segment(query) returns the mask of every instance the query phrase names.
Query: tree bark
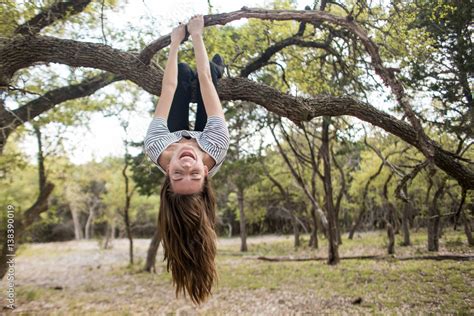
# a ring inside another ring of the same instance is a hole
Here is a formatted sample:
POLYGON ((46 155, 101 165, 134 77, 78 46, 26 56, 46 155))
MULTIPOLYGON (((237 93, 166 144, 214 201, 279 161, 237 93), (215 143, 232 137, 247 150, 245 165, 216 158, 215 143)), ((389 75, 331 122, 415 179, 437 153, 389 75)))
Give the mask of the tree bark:
POLYGON ((295 249, 299 248, 301 244, 300 241, 300 237, 299 224, 298 222, 295 214, 292 214, 292 221, 294 237, 294 247, 295 249))
MULTIPOLYGON (((42 213, 48 209, 48 200, 54 188, 53 184, 47 181, 44 188, 40 193, 37 199, 33 205, 28 209, 24 213, 21 220, 16 220, 15 229, 15 242, 17 245, 20 241, 19 238, 28 227, 32 224, 39 219, 41 213, 42 213)), ((0 261, 0 279, 2 279, 6 273, 8 269, 8 255, 7 240, 5 237, 1 254, 0 261)), ((15 248, 16 251, 16 245, 15 248)))
POLYGON ((402 221, 403 241, 402 245, 405 246, 409 246, 411 245, 409 225, 410 223, 410 219, 412 212, 412 203, 408 198, 408 192, 406 184, 402 189, 403 191, 404 196, 406 199, 403 204, 402 221))
POLYGON ((428 251, 439 251, 439 244, 440 222, 440 214, 438 206, 438 199, 442 196, 444 189, 444 185, 441 185, 435 193, 433 199, 432 204, 429 208, 428 229, 428 251))
POLYGON ((472 227, 471 222, 468 215, 466 215, 463 211, 462 213, 462 219, 464 223, 464 231, 466 235, 469 246, 474 246, 474 240, 472 234, 472 227))
POLYGON ((231 238, 232 236, 233 231, 232 230, 232 225, 231 223, 227 223, 228 231, 228 238, 231 238))
POLYGON ((37 159, 38 163, 38 174, 39 186, 40 192, 43 191, 46 184, 46 172, 44 162, 44 155, 42 141, 42 137, 40 128, 37 124, 33 124, 33 127, 35 135, 37 139, 38 149, 37 159))
POLYGON ((55 89, 48 92, 38 98, 27 103, 14 110, 0 112, 0 127, 2 128, 2 132, 0 135, 0 154, 3 152, 7 139, 16 128, 27 122, 31 121, 36 117, 43 113, 44 113, 53 108, 57 105, 66 101, 85 97, 91 95, 100 89, 114 82, 121 80, 121 77, 107 73, 103 73, 95 77, 86 79, 79 83, 55 89))
MULTIPOLYGON (((411 124, 406 123, 361 102, 348 98, 318 97, 320 106, 314 103, 312 99, 296 98, 264 85, 241 78, 227 78, 220 81, 219 95, 222 100, 241 100, 253 102, 261 105, 278 115, 287 117, 297 123, 310 120, 315 117, 325 115, 332 116, 351 115, 381 127, 419 149, 427 158, 457 180, 462 187, 474 189, 474 172, 459 162, 455 155, 443 149, 434 141, 428 138, 422 129, 420 123, 414 114, 400 81, 396 78, 394 72, 384 66, 379 54, 377 45, 370 39, 367 32, 353 20, 318 11, 275 10, 253 9, 244 8, 241 10, 228 13, 205 16, 205 26, 224 24, 242 18, 255 18, 267 20, 295 20, 308 23, 323 22, 338 25, 354 35, 363 45, 370 57, 375 71, 392 91, 411 124)), ((65 64, 74 67, 90 67, 105 70, 134 82, 149 92, 157 95, 161 92, 162 71, 150 62, 152 56, 169 43, 169 35, 165 36, 150 44, 139 54, 127 53, 102 44, 80 42, 44 36, 24 36, 18 35, 11 38, 0 38, 0 86, 7 88, 14 73, 19 70, 40 62, 65 64)), ((1 127, 6 126, 8 122, 2 122, 1 127)))
POLYGON ((356 230, 359 229, 360 226, 362 222, 363 217, 365 214, 367 210, 367 206, 368 194, 370 184, 381 172, 383 168, 384 164, 383 162, 379 167, 377 171, 372 175, 371 175, 364 188, 364 190, 362 200, 362 208, 355 222, 350 231, 349 236, 348 238, 352 240, 356 230))
POLYGON ((84 235, 86 240, 88 240, 93 237, 93 229, 94 225, 93 221, 95 220, 95 212, 100 202, 98 199, 98 197, 92 196, 93 201, 92 202, 89 206, 89 213, 88 218, 86 222, 84 230, 85 230, 85 234, 84 235))
POLYGON ((336 221, 338 224, 336 227, 337 228, 338 244, 338 245, 342 245, 342 241, 341 228, 339 224, 339 213, 340 215, 342 196, 343 198, 345 191, 346 193, 346 182, 343 169, 338 163, 332 150, 331 149, 330 153, 335 166, 338 170, 340 174, 340 183, 341 187, 336 199, 335 211, 336 221))
POLYGON ((42 29, 47 26, 52 24, 56 21, 70 16, 82 12, 85 8, 92 0, 74 0, 72 1, 58 1, 54 3, 49 7, 38 14, 23 24, 17 27, 14 33, 21 34, 28 34, 32 35, 38 33, 42 29))
POLYGON ((112 248, 115 235, 115 221, 113 220, 107 222, 107 227, 105 237, 104 245, 104 249, 107 249, 112 248))
POLYGON ((126 172, 128 167, 128 160, 125 156, 125 162, 124 167, 122 170, 122 174, 124 178, 125 182, 125 202, 123 211, 125 226, 126 234, 129 241, 129 259, 130 265, 133 265, 134 261, 133 243, 133 239, 131 229, 130 217, 129 213, 131 198, 133 194, 134 190, 130 191, 129 186, 129 180, 128 176, 126 172))
POLYGON ((313 205, 312 204, 311 211, 312 225, 311 229, 311 233, 309 243, 309 247, 310 247, 314 249, 318 249, 319 248, 318 231, 318 222, 316 212, 316 207, 313 205))
POLYGON ((147 253, 146 261, 144 269, 144 271, 156 273, 156 268, 155 266, 157 253, 159 248, 159 245, 161 241, 161 235, 159 230, 156 226, 155 232, 151 240, 147 253))
POLYGON ((409 202, 405 202, 404 205, 402 217, 402 227, 403 237, 403 241, 402 245, 405 246, 410 246, 411 244, 410 236, 409 223, 409 218, 411 211, 410 213, 411 208, 409 202))
POLYGON ((246 219, 244 211, 244 189, 240 187, 239 187, 237 191, 237 196, 239 208, 240 224, 240 230, 241 244, 240 251, 242 252, 246 252, 248 251, 247 242, 246 219))
POLYGON ((74 228, 75 240, 79 240, 83 238, 82 228, 81 227, 79 219, 79 211, 73 207, 70 206, 71 213, 73 221, 74 228))
POLYGON ((339 263, 338 242, 338 233, 336 217, 333 201, 331 170, 329 147, 329 133, 330 117, 323 117, 322 136, 322 141, 321 154, 323 159, 324 171, 324 180, 325 202, 328 224, 328 264, 335 265, 339 263))
MULTIPOLYGON (((359 213, 356 220, 353 224, 349 232, 348 239, 352 240, 354 236, 355 232, 355 231, 359 229, 362 222, 363 216, 365 215, 366 211, 366 206, 364 205, 363 204, 362 208, 359 213)), ((363 202, 364 204, 366 203, 364 202, 363 202)))
POLYGON ((389 255, 391 255, 395 254, 395 236, 393 226, 389 223, 387 223, 387 230, 388 242, 387 251, 389 255))

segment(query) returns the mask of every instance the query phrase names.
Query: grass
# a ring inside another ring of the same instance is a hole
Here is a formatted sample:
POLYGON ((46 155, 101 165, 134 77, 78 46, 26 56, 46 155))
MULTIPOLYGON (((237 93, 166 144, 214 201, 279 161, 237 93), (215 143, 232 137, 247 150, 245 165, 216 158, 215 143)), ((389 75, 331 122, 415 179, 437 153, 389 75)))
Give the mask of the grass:
MULTIPOLYGON (((233 256, 238 250, 239 244, 221 248, 218 264, 221 277, 219 286, 228 288, 253 290, 265 288, 272 290, 288 289, 303 294, 309 290, 315 291, 320 298, 329 299, 334 296, 341 296, 351 300, 359 297, 363 298, 363 306, 376 313, 379 307, 394 311, 406 308, 412 311, 429 311, 447 313, 468 313, 473 311, 474 295, 473 285, 474 279, 474 264, 469 262, 419 260, 409 261, 387 260, 343 260, 335 267, 327 265, 324 261, 282 262, 247 261, 236 265, 228 264, 236 260, 233 256)), ((249 244, 248 256, 327 256, 327 240, 319 240, 319 250, 310 249, 307 245, 308 236, 304 236, 302 242, 303 246, 296 250, 293 247, 293 239, 288 236, 286 240, 268 243, 249 244)), ((343 243, 339 249, 341 257, 373 254, 386 255, 386 236, 384 232, 374 232, 356 236, 352 241, 343 236, 343 243)), ((397 236, 399 243, 396 249, 397 255, 434 255, 426 250, 427 239, 425 230, 411 235, 412 247, 400 247, 402 236, 397 236)), ((465 237, 461 232, 447 231, 441 240, 442 250, 462 254, 473 252, 466 244, 465 237)))
MULTIPOLYGON (((187 299, 175 299, 170 275, 160 257, 157 261, 157 274, 142 273, 143 260, 139 256, 134 266, 123 262, 98 270, 85 266, 71 267, 71 275, 77 269, 82 269, 76 276, 85 276, 84 280, 73 285, 66 286, 64 290, 56 290, 24 279, 17 289, 17 304, 24 307, 24 311, 51 314, 69 314, 114 315, 179 313, 184 308, 202 314, 286 314, 294 312, 305 313, 354 314, 403 314, 424 313, 451 314, 474 314, 474 262, 442 261, 425 260, 399 261, 395 259, 379 260, 343 260, 336 266, 329 266, 323 261, 285 262, 269 262, 257 260, 255 256, 325 256, 327 251, 327 240, 320 239, 320 249, 314 250, 307 246, 309 236, 303 236, 302 248, 294 250, 292 236, 286 236, 279 238, 248 238, 249 253, 240 253, 238 240, 227 240, 219 245, 217 260, 219 279, 212 299, 207 303, 198 307, 192 307, 187 299), (355 299, 362 299, 360 304, 351 304, 355 299)), ((383 232, 358 234, 352 241, 345 237, 340 248, 341 257, 368 254, 384 255, 386 238, 383 232)), ((446 231, 440 242, 441 251, 473 255, 473 249, 468 247, 462 232, 446 231)), ((396 247, 397 255, 417 255, 434 254, 426 251, 426 232, 420 231, 412 235, 413 247, 396 247)), ((26 252, 28 262, 44 255, 36 248, 34 252, 26 252)), ((86 247, 86 254, 91 251, 86 247)))

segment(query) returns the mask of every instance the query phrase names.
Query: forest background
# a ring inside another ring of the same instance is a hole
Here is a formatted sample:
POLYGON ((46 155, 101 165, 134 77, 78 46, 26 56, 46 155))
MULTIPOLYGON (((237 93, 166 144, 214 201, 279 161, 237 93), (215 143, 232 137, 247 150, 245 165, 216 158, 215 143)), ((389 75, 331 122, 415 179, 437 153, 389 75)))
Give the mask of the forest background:
MULTIPOLYGON (((129 8, 137 3, 114 0, 67 2, 43 1, 5 1, 1 3, 0 52, 0 122, 1 132, 0 178, 2 210, 2 232, 7 230, 8 209, 14 207, 16 248, 21 244, 79 240, 97 240, 99 249, 110 249, 117 239, 128 238, 126 249, 130 268, 139 265, 146 271, 155 271, 160 238, 156 225, 162 176, 142 152, 142 141, 159 94, 163 67, 166 61, 170 27, 196 13, 206 13, 205 42, 210 56, 220 52, 228 65, 218 88, 231 134, 231 145, 225 165, 213 179, 218 198, 218 233, 221 238, 239 237, 238 253, 260 254, 247 245, 247 237, 268 234, 291 234, 293 239, 287 251, 269 251, 262 254, 279 254, 271 260, 286 260, 290 254, 301 258, 318 254, 332 266, 355 254, 338 250, 347 243, 352 246, 356 232, 381 231, 388 237, 367 244, 380 250, 357 255, 403 254, 408 256, 455 257, 460 261, 472 256, 472 227, 474 200, 473 135, 474 127, 473 86, 472 5, 471 1, 315 1, 308 3, 281 0, 261 3, 241 3, 234 8, 213 0, 196 4, 183 1, 162 12, 152 12, 153 4, 139 2, 148 11, 143 15, 129 8), (141 259, 134 251, 134 239, 150 240, 141 259), (442 236, 453 236, 449 250, 443 245, 442 236)), ((8 235, 2 233, 1 276, 7 274, 8 235)), ((188 41, 181 45, 180 60, 194 65, 192 46, 188 41)), ((473 285, 471 273, 464 283, 473 285)), ((464 301, 464 308, 472 308, 472 302, 464 301)))

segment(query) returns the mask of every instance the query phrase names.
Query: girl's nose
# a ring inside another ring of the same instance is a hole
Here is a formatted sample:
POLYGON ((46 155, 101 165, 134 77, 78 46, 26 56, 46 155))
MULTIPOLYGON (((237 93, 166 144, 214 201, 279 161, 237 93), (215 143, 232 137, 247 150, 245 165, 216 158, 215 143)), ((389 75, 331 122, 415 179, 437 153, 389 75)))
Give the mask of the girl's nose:
POLYGON ((190 168, 192 166, 192 162, 188 160, 186 160, 182 162, 182 166, 185 168, 190 168))

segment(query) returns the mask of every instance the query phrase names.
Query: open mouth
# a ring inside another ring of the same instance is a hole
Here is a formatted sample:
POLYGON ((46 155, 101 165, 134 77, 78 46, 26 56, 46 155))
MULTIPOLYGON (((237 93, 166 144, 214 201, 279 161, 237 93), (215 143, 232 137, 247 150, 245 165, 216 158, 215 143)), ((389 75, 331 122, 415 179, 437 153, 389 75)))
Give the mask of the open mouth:
POLYGON ((189 157, 193 159, 194 161, 195 159, 194 154, 190 151, 183 151, 179 157, 179 159, 186 157, 189 157))

